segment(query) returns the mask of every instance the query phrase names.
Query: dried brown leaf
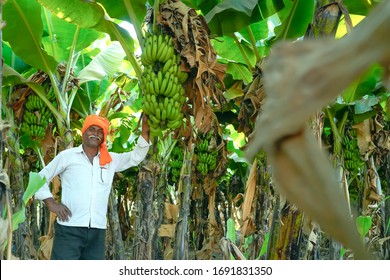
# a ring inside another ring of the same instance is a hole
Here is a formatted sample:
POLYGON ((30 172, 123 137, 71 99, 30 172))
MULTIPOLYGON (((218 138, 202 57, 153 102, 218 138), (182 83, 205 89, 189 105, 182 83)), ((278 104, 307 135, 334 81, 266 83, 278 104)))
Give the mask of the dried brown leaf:
POLYGON ((173 247, 172 249, 171 245, 169 241, 164 250, 164 260, 171 260, 173 257, 173 247))
POLYGON ((356 131, 358 147, 361 155, 364 155, 371 150, 372 150, 373 146, 371 132, 371 123, 370 119, 367 119, 353 126, 353 127, 356 131))
POLYGON ((53 127, 50 123, 46 129, 46 133, 44 139, 41 141, 42 153, 44 156, 44 160, 46 164, 52 160, 54 158, 55 154, 55 149, 56 143, 52 133, 53 127))
POLYGON ((42 260, 50 260, 54 237, 49 235, 44 235, 39 238, 39 240, 41 244, 38 251, 38 258, 42 260))
POLYGON ((202 260, 210 260, 212 257, 212 244, 208 242, 202 248, 202 249, 197 252, 196 251, 196 255, 197 259, 202 260))
POLYGON ((158 232, 158 236, 163 237, 168 237, 172 238, 175 237, 175 232, 176 224, 162 224, 159 229, 158 232))
POLYGON ((176 205, 169 203, 165 203, 165 218, 168 220, 173 222, 174 224, 177 220, 178 214, 178 205, 176 205))
POLYGON ((246 260, 246 257, 244 255, 236 245, 230 240, 228 240, 228 244, 231 252, 235 259, 238 260, 246 260))
POLYGON ((195 116, 195 124, 198 128, 200 133, 207 133, 212 127, 214 123, 215 116, 211 108, 209 107, 201 108, 203 107, 199 108, 197 113, 195 116))
POLYGON ((253 233, 254 227, 252 219, 250 218, 250 214, 252 210, 252 203, 253 201, 257 183, 256 181, 257 175, 257 160, 254 160, 246 185, 246 189, 242 206, 242 216, 243 224, 241 230, 242 236, 246 236, 252 233, 253 233), (248 227, 251 222, 253 227, 248 230, 248 227))
MULTIPOLYGON (((211 107, 214 102, 217 106, 221 106, 227 101, 223 95, 224 83, 224 79, 226 71, 226 65, 218 63, 216 53, 211 43, 209 36, 209 29, 203 16, 196 13, 196 11, 188 7, 180 1, 174 0, 168 0, 160 5, 160 13, 158 19, 158 23, 165 33, 173 34, 174 42, 177 50, 180 54, 182 58, 182 62, 181 69, 190 73, 187 84, 190 84, 190 88, 186 88, 186 93, 189 98, 189 103, 193 103, 193 109, 192 114, 197 117, 202 110, 206 107, 211 107)), ((207 132, 212 127, 208 125, 210 119, 207 117, 205 122, 197 120, 196 125, 200 125, 199 130, 207 132)), ((210 117, 215 119, 215 116, 210 117)))
POLYGON ((230 251, 229 246, 228 239, 227 239, 224 237, 222 237, 219 242, 219 246, 222 252, 223 256, 225 260, 230 260, 230 251))

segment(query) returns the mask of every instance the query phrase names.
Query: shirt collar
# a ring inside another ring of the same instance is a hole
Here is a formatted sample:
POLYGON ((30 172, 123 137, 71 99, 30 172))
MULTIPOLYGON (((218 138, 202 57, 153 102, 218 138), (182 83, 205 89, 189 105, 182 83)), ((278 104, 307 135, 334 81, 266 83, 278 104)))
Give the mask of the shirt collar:
MULTIPOLYGON (((76 147, 75 146, 75 151, 81 153, 85 152, 84 151, 82 147, 82 144, 80 145, 76 147)), ((100 154, 100 149, 99 147, 97 155, 99 156, 100 154)))
POLYGON ((78 145, 80 146, 75 147, 75 151, 77 152, 81 152, 79 153, 83 152, 83 150, 82 145, 78 145))

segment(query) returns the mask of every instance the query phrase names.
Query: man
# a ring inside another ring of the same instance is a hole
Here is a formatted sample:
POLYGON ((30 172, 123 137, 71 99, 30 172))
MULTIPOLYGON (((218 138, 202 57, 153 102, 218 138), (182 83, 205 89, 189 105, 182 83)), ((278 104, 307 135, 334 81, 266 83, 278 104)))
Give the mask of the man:
POLYGON ((40 175, 46 177, 46 183, 35 195, 36 199, 43 200, 49 210, 57 215, 51 259, 87 259, 92 260, 105 258, 106 217, 108 201, 114 174, 139 164, 146 156, 149 149, 149 127, 145 114, 142 120, 142 133, 134 150, 126 153, 113 153, 107 151, 106 138, 109 128, 109 121, 105 118, 90 114, 85 120, 82 130, 82 145, 62 151, 45 167, 41 170, 40 175), (49 188, 49 183, 56 175, 60 175, 61 183, 61 202, 59 203, 54 200, 49 188))

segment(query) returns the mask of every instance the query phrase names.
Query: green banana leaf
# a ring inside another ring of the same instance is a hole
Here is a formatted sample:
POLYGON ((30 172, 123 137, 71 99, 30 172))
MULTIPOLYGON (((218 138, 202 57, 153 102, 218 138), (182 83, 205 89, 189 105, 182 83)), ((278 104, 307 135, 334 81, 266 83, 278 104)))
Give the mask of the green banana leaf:
POLYGON ((26 218, 25 213, 25 208, 28 202, 38 190, 42 187, 45 182, 45 179, 41 177, 38 173, 34 172, 30 172, 28 185, 23 195, 23 204, 20 210, 19 210, 12 215, 12 229, 13 231, 17 229, 20 223, 24 222, 26 218))
POLYGON ((3 14, 6 25, 2 31, 4 40, 9 42, 10 45, 15 54, 21 58, 28 64, 38 69, 41 69, 47 73, 55 71, 57 63, 53 57, 49 55, 42 47, 43 25, 41 19, 41 6, 34 1, 28 0, 7 0, 3 7, 3 14))
POLYGON ((80 27, 85 28, 94 28, 103 32, 107 32, 105 13, 104 9, 97 2, 91 1, 69 0, 65 1, 61 0, 37 0, 41 5, 45 7, 58 17, 70 23, 76 24, 80 27))
POLYGON ((71 49, 74 48, 74 53, 77 53, 83 50, 92 44, 97 39, 104 36, 104 34, 93 29, 87 28, 79 28, 77 35, 75 39, 77 26, 59 18, 55 16, 48 11, 45 11, 45 18, 48 19, 43 21, 45 31, 51 36, 45 36, 41 39, 44 46, 47 51, 51 56, 55 57, 56 61, 68 61, 71 49))
POLYGON ((230 217, 227 221, 227 227, 226 238, 231 240, 234 245, 236 241, 236 233, 234 220, 231 218, 230 217))
MULTIPOLYGON (((218 40, 213 40, 213 46, 216 51, 220 57, 224 60, 235 62, 239 63, 246 64, 246 62, 243 56, 235 42, 232 37, 226 36, 222 36, 224 37, 218 38, 218 40)), ((256 58, 252 50, 248 45, 243 42, 242 46, 246 54, 249 58, 250 60, 253 64, 256 62, 256 58)))
POLYGON ((205 16, 207 22, 212 34, 220 36, 224 34, 227 35, 240 30, 245 27, 253 23, 267 18, 273 14, 276 13, 280 6, 274 4, 274 0, 249 0, 245 1, 227 0, 214 6, 205 16))
POLYGON ((371 227, 373 222, 372 223, 372 218, 369 216, 358 216, 356 219, 357 228, 359 232, 359 234, 363 237, 365 237, 368 233, 371 227))
POLYGON ((228 63, 226 73, 232 75, 232 78, 235 80, 242 80, 247 84, 251 83, 253 78, 252 74, 248 68, 245 64, 232 63, 228 63))
POLYGON ((362 98, 366 95, 369 94, 375 90, 377 86, 381 81, 384 71, 382 66, 378 65, 374 65, 366 71, 366 73, 353 83, 345 90, 343 91, 342 96, 346 103, 354 102, 362 98))
POLYGON ((91 28, 110 35, 112 41, 118 40, 122 45, 127 55, 132 56, 134 49, 134 41, 128 31, 113 21, 106 12, 103 6, 99 3, 92 1, 69 0, 65 1, 61 0, 37 0, 41 5, 45 7, 58 17, 68 22, 76 25, 82 28, 91 28))
POLYGON ((112 77, 118 69, 122 62, 125 56, 125 52, 120 44, 116 42, 112 42, 107 48, 100 53, 85 67, 79 72, 78 77, 80 84, 88 81, 100 80, 107 76, 112 77))
POLYGON ((343 0, 342 2, 347 8, 349 13, 353 14, 362 15, 367 15, 372 8, 381 1, 379 0, 370 1, 364 0, 343 0))
POLYGON ((142 23, 146 14, 146 0, 119 0, 115 1, 109 0, 100 0, 99 3, 101 3, 110 17, 113 18, 129 22, 135 26, 141 26, 142 23))
POLYGON ((278 12, 278 16, 282 24, 276 27, 274 31, 276 36, 276 40, 296 39, 304 35, 309 25, 312 21, 314 13, 315 5, 315 1, 309 0, 300 0, 294 1, 288 0, 284 0, 285 8, 278 12))

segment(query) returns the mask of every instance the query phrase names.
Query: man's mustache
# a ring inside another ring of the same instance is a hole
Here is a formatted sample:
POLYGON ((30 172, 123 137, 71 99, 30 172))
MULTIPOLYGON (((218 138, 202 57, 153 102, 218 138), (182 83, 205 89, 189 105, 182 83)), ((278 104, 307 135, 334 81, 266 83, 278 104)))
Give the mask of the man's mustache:
POLYGON ((95 138, 99 140, 100 142, 101 138, 99 136, 93 135, 91 135, 87 138, 92 139, 90 138, 95 138))

